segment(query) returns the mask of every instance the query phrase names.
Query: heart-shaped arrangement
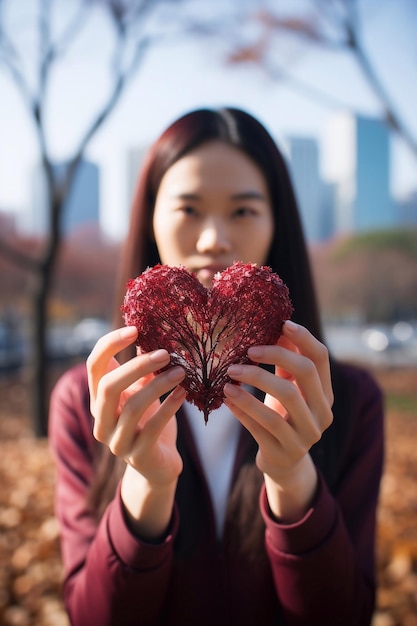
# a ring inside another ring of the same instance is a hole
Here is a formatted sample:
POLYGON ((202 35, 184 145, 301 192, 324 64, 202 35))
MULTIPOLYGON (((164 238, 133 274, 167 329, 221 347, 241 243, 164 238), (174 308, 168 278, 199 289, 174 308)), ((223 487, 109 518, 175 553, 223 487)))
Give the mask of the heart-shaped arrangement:
POLYGON ((281 334, 283 323, 291 316, 293 309, 289 297, 288 289, 281 279, 267 267, 235 262, 232 266, 214 276, 211 287, 207 289, 199 281, 196 275, 184 267, 174 267, 159 265, 148 269, 135 279, 128 281, 122 310, 126 325, 136 326, 138 330, 137 344, 143 353, 164 347, 169 352, 172 365, 181 365, 187 373, 182 385, 187 390, 187 399, 202 411, 206 422, 211 411, 220 407, 224 399, 223 390, 225 383, 231 381, 227 374, 227 369, 231 364, 251 362, 247 354, 248 348, 253 345, 275 344, 281 334))

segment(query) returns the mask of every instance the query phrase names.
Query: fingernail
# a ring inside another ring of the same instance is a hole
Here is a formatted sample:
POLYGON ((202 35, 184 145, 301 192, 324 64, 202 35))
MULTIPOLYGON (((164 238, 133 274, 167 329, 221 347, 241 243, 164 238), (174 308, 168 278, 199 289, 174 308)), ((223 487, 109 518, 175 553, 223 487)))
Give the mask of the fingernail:
POLYGON ((160 363, 161 362, 167 361, 167 359, 169 356, 167 350, 163 349, 159 349, 149 354, 149 359, 154 362, 160 363))
POLYGON ((173 381, 177 381, 182 379, 184 376, 184 369, 179 366, 178 366, 168 371, 168 376, 169 380, 173 381))
POLYGON ((184 388, 180 386, 178 386, 174 388, 174 389, 171 393, 171 398, 175 400, 179 400, 184 397, 185 399, 186 392, 184 388))
POLYGON ((135 326, 129 326, 120 329, 120 333, 119 334, 120 338, 125 339, 132 338, 132 339, 136 336, 137 332, 137 330, 135 326))
POLYGON ((243 370, 241 366, 238 364, 234 364, 236 365, 232 365, 228 368, 228 372, 227 372, 230 377, 238 376, 242 374, 243 370))
POLYGON ((253 346, 248 349, 248 355, 252 360, 256 360, 262 357, 264 353, 264 349, 262 347, 258 346, 253 346))
POLYGON ((291 320, 287 320, 285 323, 285 329, 289 331, 290 332, 296 332, 298 328, 298 324, 297 324, 291 320))
POLYGON ((238 385, 235 385, 230 383, 226 383, 224 387, 224 392, 226 396, 235 397, 239 394, 239 389, 238 385))

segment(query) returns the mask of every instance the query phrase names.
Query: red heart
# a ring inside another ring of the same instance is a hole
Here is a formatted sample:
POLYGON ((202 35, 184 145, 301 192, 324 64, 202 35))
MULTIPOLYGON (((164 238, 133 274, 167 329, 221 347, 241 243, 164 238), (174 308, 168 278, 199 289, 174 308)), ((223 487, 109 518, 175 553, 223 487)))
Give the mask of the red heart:
POLYGON ((223 387, 231 379, 226 375, 230 364, 251 362, 246 352, 251 345, 262 345, 275 344, 281 334, 284 321, 290 317, 293 311, 287 288, 280 278, 267 267, 235 262, 232 266, 214 276, 211 287, 207 289, 199 281, 195 274, 183 267, 172 267, 160 265, 148 269, 138 277, 128 282, 122 310, 126 325, 136 326, 138 330, 137 344, 144 353, 160 348, 166 349, 171 357, 171 365, 181 365, 187 374, 182 384, 187 392, 187 399, 203 411, 206 423, 210 412, 220 407, 224 399, 223 387))

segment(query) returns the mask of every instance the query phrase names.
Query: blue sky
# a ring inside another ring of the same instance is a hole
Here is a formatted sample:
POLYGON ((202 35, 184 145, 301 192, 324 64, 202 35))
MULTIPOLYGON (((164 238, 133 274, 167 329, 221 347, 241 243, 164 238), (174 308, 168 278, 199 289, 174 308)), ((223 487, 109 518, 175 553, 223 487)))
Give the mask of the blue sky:
MULTIPOLYGON (((271 81, 260 69, 249 66, 227 66, 224 61, 227 45, 204 40, 182 38, 181 42, 160 44, 150 50, 115 111, 90 144, 87 155, 102 167, 101 193, 104 225, 117 235, 118 223, 116 216, 120 209, 124 213, 128 199, 126 191, 126 153, 128 149, 145 145, 152 140, 177 116, 195 107, 204 106, 235 105, 247 109, 258 117, 278 140, 288 134, 312 136, 322 141, 330 119, 337 109, 320 104, 297 93, 285 82, 271 81)), ((48 120, 48 141, 55 159, 64 159, 70 154, 107 87, 105 68, 99 61, 107 44, 106 29, 97 24, 102 36, 98 39, 85 34, 60 73, 54 74, 51 86, 48 120)), ((414 21, 410 19, 412 0, 379 3, 374 0, 363 0, 365 43, 377 69, 413 132, 417 137, 417 117, 414 112, 417 99, 417 44, 414 21)), ((18 95, 10 80, 0 66, 0 207, 18 211, 30 202, 32 170, 38 156, 33 127, 18 95)), ((282 54, 292 62, 291 68, 298 78, 316 86, 341 103, 341 108, 352 108, 372 117, 379 114, 379 105, 350 56, 335 52, 331 54, 320 50, 291 48, 291 44, 282 48, 282 54)), ((412 188, 417 188, 417 160, 398 142, 394 143, 392 188, 397 193, 405 193, 412 188)), ((326 154, 322 154, 322 172, 326 175, 326 154)))

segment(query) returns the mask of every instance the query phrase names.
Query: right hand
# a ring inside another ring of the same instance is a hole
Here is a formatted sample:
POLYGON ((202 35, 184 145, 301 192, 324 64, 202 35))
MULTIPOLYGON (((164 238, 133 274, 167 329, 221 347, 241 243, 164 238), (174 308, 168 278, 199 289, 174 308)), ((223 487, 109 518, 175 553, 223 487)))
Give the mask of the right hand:
POLYGON ((87 360, 87 368, 91 402, 91 412, 95 420, 93 433, 96 439, 107 446, 113 454, 123 459, 132 468, 144 478, 148 485, 163 487, 175 483, 182 470, 182 461, 176 446, 177 427, 175 415, 185 398, 185 390, 178 386, 185 376, 184 370, 180 367, 173 367, 155 376, 155 372, 169 364, 170 357, 166 350, 157 350, 153 352, 139 355, 120 366, 114 355, 126 348, 137 339, 137 330, 133 327, 127 327, 110 332, 98 341, 87 360), (170 395, 161 403, 159 398, 173 389, 170 395))

